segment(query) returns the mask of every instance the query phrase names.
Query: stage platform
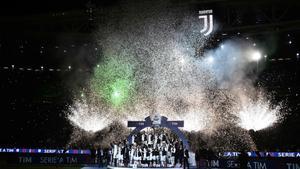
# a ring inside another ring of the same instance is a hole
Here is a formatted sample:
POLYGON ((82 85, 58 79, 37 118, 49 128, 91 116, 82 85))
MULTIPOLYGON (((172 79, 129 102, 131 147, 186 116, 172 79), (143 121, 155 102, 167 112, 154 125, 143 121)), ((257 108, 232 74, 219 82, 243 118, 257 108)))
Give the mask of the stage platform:
MULTIPOLYGON (((184 167, 167 167, 163 168, 155 167, 140 167, 136 168, 130 167, 115 167, 111 166, 103 167, 98 167, 95 165, 93 166, 86 166, 80 169, 181 169, 184 167)), ((191 169, 195 169, 195 167, 190 167, 191 169)))
POLYGON ((108 169, 181 169, 184 167, 167 167, 163 168, 155 167, 143 167, 139 168, 127 167, 119 167, 107 166, 108 169))
POLYGON ((108 166, 107 168, 106 167, 102 168, 90 166, 91 167, 84 167, 80 169, 181 169, 182 169, 182 167, 180 168, 135 168, 121 167, 112 167, 108 166))
POLYGON ((140 168, 124 167, 114 167, 110 166, 104 167, 100 168, 102 167, 92 166, 87 166, 80 169, 181 169, 184 167, 176 167, 172 168, 174 167, 162 168, 156 168, 158 167, 148 168, 146 167, 140 168))

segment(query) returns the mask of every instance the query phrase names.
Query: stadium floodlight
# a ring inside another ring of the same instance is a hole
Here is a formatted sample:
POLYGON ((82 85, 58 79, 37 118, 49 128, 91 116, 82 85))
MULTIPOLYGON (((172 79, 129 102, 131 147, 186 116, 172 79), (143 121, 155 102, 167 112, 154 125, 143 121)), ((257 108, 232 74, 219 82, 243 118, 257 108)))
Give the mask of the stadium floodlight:
POLYGON ((251 56, 251 60, 254 61, 259 61, 260 60, 262 56, 260 52, 258 51, 256 51, 252 53, 251 56))
POLYGON ((212 64, 214 62, 214 58, 211 56, 210 55, 207 59, 207 63, 212 64))

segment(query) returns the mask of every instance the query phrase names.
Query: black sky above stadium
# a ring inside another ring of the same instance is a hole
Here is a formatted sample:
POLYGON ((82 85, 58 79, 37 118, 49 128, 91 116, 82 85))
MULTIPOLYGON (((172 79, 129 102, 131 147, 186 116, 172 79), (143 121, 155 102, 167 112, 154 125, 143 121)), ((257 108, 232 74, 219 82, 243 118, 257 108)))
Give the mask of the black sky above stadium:
POLYGON ((0 14, 3 16, 8 16, 38 14, 50 12, 58 12, 69 10, 83 9, 87 7, 89 3, 91 3, 97 6, 107 7, 112 6, 118 4, 119 0, 101 0, 97 1, 93 0, 94 1, 87 0, 83 0, 69 1, 71 0, 63 1, 58 0, 46 1, 38 1, 30 0, 26 1, 16 0, 18 1, 12 0, 14 1, 6 1, 5 4, 1 5, 0 8, 1 9, 0 14))

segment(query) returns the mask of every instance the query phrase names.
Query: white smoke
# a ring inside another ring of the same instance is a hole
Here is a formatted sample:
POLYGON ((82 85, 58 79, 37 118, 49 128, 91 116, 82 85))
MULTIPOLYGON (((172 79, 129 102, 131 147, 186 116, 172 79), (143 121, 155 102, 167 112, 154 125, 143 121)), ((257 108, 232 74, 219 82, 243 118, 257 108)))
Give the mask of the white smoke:
POLYGON ((262 66, 264 65, 257 62, 264 62, 258 58, 253 59, 253 57, 257 57, 258 54, 262 56, 263 50, 253 47, 251 42, 238 39, 235 40, 229 40, 223 43, 217 48, 206 53, 203 62, 205 66, 214 76, 217 82, 218 88, 225 89, 234 95, 236 104, 235 107, 236 112, 232 112, 239 118, 239 125, 247 130, 251 129, 258 130, 268 127, 279 120, 280 116, 280 106, 273 107, 271 102, 267 98, 267 94, 260 88, 255 85, 256 79, 260 72, 259 72, 263 67, 259 68, 258 65, 262 66))

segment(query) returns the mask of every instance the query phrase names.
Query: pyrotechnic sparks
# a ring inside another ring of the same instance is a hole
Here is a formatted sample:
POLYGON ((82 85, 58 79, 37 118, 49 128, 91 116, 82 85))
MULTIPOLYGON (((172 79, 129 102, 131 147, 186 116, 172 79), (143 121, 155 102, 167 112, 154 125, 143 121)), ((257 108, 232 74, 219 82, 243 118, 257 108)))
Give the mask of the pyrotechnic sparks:
POLYGON ((247 129, 248 130, 252 129, 256 131, 256 130, 260 130, 270 126, 279 120, 279 112, 280 106, 276 106, 275 108, 271 108, 270 103, 269 103, 265 101, 260 98, 258 101, 253 101, 251 100, 247 103, 242 104, 242 110, 238 113, 240 120, 240 121, 239 125, 243 128, 247 129))
POLYGON ((77 100, 74 105, 70 107, 70 110, 72 113, 68 115, 69 120, 76 126, 90 132, 94 132, 98 131, 102 129, 111 123, 111 120, 108 120, 107 116, 100 114, 99 109, 98 109, 94 107, 90 107, 86 102, 87 101, 81 101, 77 100))

